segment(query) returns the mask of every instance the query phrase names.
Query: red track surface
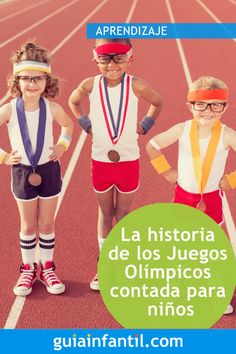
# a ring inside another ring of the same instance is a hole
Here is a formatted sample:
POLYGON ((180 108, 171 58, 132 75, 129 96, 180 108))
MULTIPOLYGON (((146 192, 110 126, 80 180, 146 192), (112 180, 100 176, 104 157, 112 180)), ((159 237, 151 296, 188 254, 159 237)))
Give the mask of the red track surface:
MULTIPOLYGON (((96 233, 97 205, 90 181, 90 138, 87 138, 59 211, 56 224, 57 237, 56 260, 59 274, 66 284, 67 290, 65 295, 54 297, 46 293, 45 288, 39 283, 35 284, 33 294, 27 298, 17 324, 17 328, 113 328, 120 327, 107 311, 98 293, 90 291, 88 284, 96 269, 97 248, 96 233)), ((61 95, 58 100, 68 112, 67 101, 70 93, 83 78, 97 73, 96 67, 91 61, 91 49, 94 41, 86 40, 85 25, 57 51, 56 46, 102 1, 98 0, 81 0, 24 34, 6 44, 2 43, 68 3, 66 0, 50 0, 43 4, 1 23, 0 40, 1 67, 0 78, 0 99, 6 94, 5 78, 11 69, 9 58, 12 52, 26 40, 33 39, 55 52, 53 65, 54 73, 64 79, 61 90, 61 95)), ((165 105, 157 124, 151 133, 159 132, 175 123, 190 118, 185 105, 187 84, 175 40, 134 40, 135 58, 131 73, 147 80, 162 95, 165 105)), ((0 296, 0 326, 4 327, 5 323, 15 299, 12 288, 17 278, 17 268, 21 261, 20 256, 18 236, 19 229, 18 212, 10 191, 10 173, 8 167, 1 167, 1 200, 0 247, 1 251, 0 296)), ((184 40, 182 42, 192 79, 208 74, 219 77, 228 83, 230 90, 230 106, 224 118, 228 125, 236 130, 235 110, 236 84, 235 86, 236 68, 234 61, 236 48, 236 43, 232 40, 184 40)), ((140 137, 141 155, 141 187, 133 205, 133 209, 154 202, 170 202, 174 191, 162 179, 158 178, 151 168, 143 149, 149 137, 140 137)), ((164 0, 139 0, 130 22, 171 22, 164 0)), ((170 0, 172 9, 176 22, 215 22, 195 0, 170 0)), ((87 22, 125 22, 133 1, 127 0, 114 1, 110 0, 87 22)), ((236 6, 229 1, 204 0, 204 4, 223 22, 235 22, 236 6)), ((35 3, 29 0, 15 0, 0 5, 0 19, 35 3)), ((236 312, 232 315, 223 317, 215 326, 222 328, 236 328, 236 312)), ((80 133, 80 128, 76 126, 72 147, 62 161, 63 171, 65 171, 80 133)), ((229 193, 228 198, 232 216, 236 221, 236 202, 235 193, 229 193)), ((167 150, 168 160, 176 166, 176 147, 172 147, 167 150)), ((1 128, 1 147, 9 147, 6 129, 1 128)), ((228 169, 235 169, 235 155, 231 154, 228 165, 228 169)), ((147 106, 141 102, 140 109, 140 118, 145 114, 147 106)), ((236 309, 236 298, 233 302, 236 309)))

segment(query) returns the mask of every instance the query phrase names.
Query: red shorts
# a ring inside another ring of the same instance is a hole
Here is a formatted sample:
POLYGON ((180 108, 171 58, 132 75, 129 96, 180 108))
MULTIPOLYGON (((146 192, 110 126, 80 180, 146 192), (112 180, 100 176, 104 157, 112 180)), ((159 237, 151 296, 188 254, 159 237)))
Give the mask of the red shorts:
MULTIPOLYGON (((205 213, 213 219, 217 224, 221 224, 224 220, 223 217, 222 196, 222 191, 218 190, 212 192, 203 194, 203 199, 206 205, 206 208, 205 213)), ((175 188, 175 194, 173 202, 187 205, 196 208, 197 205, 201 199, 201 194, 190 193, 181 188, 178 184, 177 184, 175 188)))
POLYGON ((129 193, 133 192, 137 190, 139 186, 139 159, 136 160, 112 163, 107 162, 103 162, 92 160, 92 181, 95 192, 103 193, 115 186, 118 191, 122 193, 129 193))

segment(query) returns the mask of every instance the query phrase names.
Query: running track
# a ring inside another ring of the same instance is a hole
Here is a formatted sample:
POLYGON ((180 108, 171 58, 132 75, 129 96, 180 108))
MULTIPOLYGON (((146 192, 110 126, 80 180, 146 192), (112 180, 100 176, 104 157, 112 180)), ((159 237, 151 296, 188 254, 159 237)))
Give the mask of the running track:
MULTIPOLYGON (((120 326, 107 312, 98 293, 90 291, 88 284, 94 273, 97 255, 96 230, 97 207, 90 181, 90 137, 86 137, 76 125, 72 146, 63 159, 62 165, 65 176, 65 192, 62 196, 58 209, 56 226, 57 236, 56 261, 61 278, 65 280, 67 290, 64 296, 54 297, 48 294, 40 283, 35 284, 33 294, 26 299, 14 296, 12 288, 18 276, 17 271, 20 261, 18 238, 19 225, 17 208, 10 192, 10 173, 7 167, 1 167, 1 200, 0 247, 1 251, 0 296, 0 328, 116 328, 120 326)), ((70 114, 67 104, 69 94, 83 78, 97 73, 96 67, 90 60, 93 41, 86 39, 85 23, 91 22, 235 22, 236 14, 236 0, 230 0, 122 0, 118 1, 108 0, 40 0, 36 2, 28 0, 14 0, 0 4, 0 56, 1 60, 0 83, 0 103, 7 101, 5 79, 11 68, 9 61, 10 54, 25 41, 33 39, 50 49, 54 53, 53 72, 63 80, 59 101, 70 114)), ((228 125, 236 130, 235 111, 236 84, 235 86, 236 69, 235 62, 236 44, 234 40, 186 40, 182 41, 170 40, 133 40, 136 58, 130 73, 145 79, 161 93, 165 104, 162 114, 151 135, 189 117, 185 104, 186 92, 191 81, 200 76, 208 74, 219 77, 228 83, 230 88, 230 106, 224 118, 228 125)), ((155 175, 146 157, 144 148, 149 136, 140 138, 142 168, 141 173, 141 188, 133 204, 134 209, 153 202, 170 202, 174 190, 155 175)), ((234 243, 236 238, 234 222, 236 218, 236 202, 235 193, 227 193, 229 209, 227 216, 229 232, 234 243)), ((236 328, 236 314, 222 317, 215 326, 221 328, 236 328)), ((173 166, 176 161, 176 147, 170 147, 165 153, 173 166)), ((9 148, 6 127, 1 128, 1 147, 9 148)), ((231 170, 235 169, 235 155, 231 154, 227 168, 231 170)), ((140 118, 146 113, 147 105, 140 103, 140 118)), ((236 297, 233 302, 236 308, 236 297)))

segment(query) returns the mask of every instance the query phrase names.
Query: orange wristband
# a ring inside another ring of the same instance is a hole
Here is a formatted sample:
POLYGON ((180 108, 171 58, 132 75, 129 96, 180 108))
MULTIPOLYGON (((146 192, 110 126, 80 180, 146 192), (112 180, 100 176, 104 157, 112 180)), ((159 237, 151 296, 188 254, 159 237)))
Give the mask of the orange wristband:
POLYGON ((152 160, 151 159, 151 163, 158 174, 161 174, 165 172, 171 168, 171 167, 163 154, 152 160))
POLYGON ((235 189, 236 187, 236 171, 235 171, 231 173, 226 175, 226 178, 231 188, 231 189, 235 189))

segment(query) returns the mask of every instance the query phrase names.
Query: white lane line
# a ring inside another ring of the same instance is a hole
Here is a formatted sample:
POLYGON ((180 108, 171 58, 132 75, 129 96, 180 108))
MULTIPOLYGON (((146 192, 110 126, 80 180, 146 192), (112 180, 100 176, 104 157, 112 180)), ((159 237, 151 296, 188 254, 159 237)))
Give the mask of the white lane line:
MULTIPOLYGON (((231 212, 228 203, 225 193, 224 194, 223 201, 223 205, 224 217, 227 229, 235 254, 236 254, 236 231, 231 212)), ((178 49, 185 75, 188 86, 190 86, 192 82, 190 73, 189 69, 184 52, 182 44, 180 39, 176 39, 178 49)), ((175 19, 173 13, 170 3, 170 0, 165 0, 169 15, 172 23, 175 23, 175 19)))
POLYGON ((235 5, 236 5, 236 1, 234 0, 227 0, 230 2, 235 5))
MULTIPOLYGON (((87 134, 83 131, 82 131, 79 138, 72 156, 65 173, 63 180, 64 188, 63 186, 62 192, 59 198, 56 214, 57 215, 60 206, 71 178, 77 162, 81 152, 83 146, 86 140, 87 134)), ((13 304, 8 317, 4 326, 4 329, 14 329, 16 326, 20 316, 26 300, 26 297, 24 297, 16 296, 15 300, 13 304)), ((130 13, 132 10, 134 2, 135 3, 137 3, 137 0, 134 0, 128 15, 127 18, 128 20, 130 17, 130 13)), ((95 8, 95 9, 99 10, 100 6, 100 5, 95 8)), ((58 46, 54 49, 54 54, 56 48, 60 48, 62 47, 58 46)), ((106 0, 101 3, 105 4, 108 0, 106 0)))
POLYGON ((16 39, 26 33, 30 31, 34 28, 45 22, 56 15, 63 11, 69 7, 81 0, 73 0, 50 14, 44 17, 30 26, 26 28, 20 32, 1 43, 0 44, 0 49, 2 48, 16 39))
MULTIPOLYGON (((223 24, 220 20, 206 5, 200 0, 196 0, 199 5, 214 19, 214 21, 220 24, 223 24)), ((235 42, 236 42, 236 38, 230 38, 235 42)), ((229 33, 227 34, 230 34, 228 30, 225 27, 225 31, 229 33)))
POLYGON ((52 0, 45 0, 41 2, 38 2, 35 4, 29 6, 21 10, 15 12, 7 16, 3 17, 0 19, 0 23, 5 21, 16 16, 25 12, 34 8, 42 5, 52 0))

